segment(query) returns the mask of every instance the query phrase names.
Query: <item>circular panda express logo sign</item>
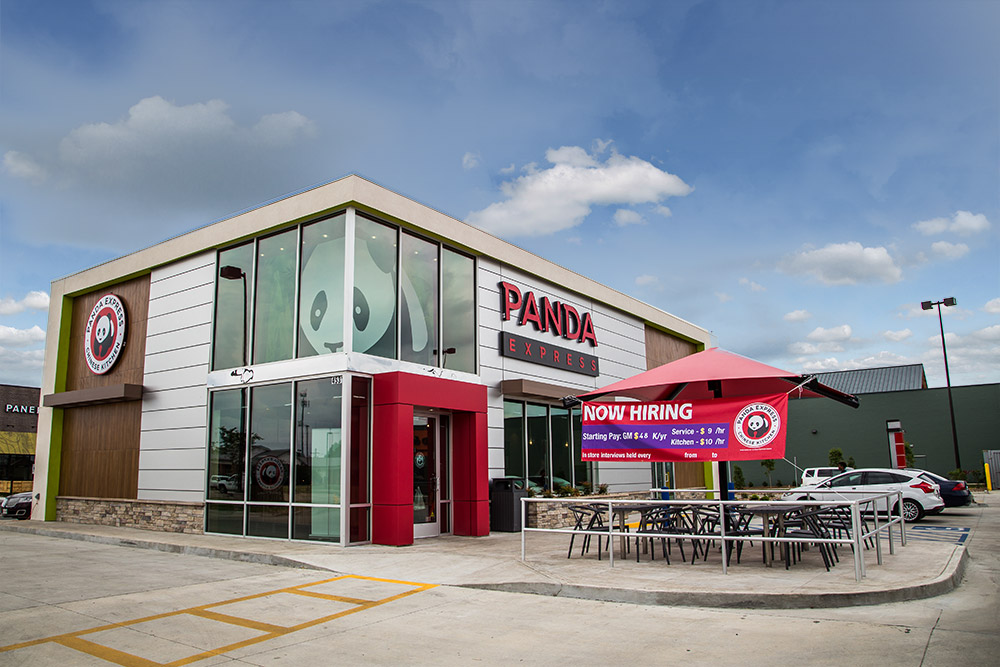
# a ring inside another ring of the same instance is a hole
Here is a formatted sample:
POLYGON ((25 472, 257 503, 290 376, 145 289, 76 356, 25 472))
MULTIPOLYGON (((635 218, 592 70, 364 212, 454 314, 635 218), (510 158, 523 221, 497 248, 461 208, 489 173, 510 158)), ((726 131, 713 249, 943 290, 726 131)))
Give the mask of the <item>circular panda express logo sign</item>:
POLYGON ((738 441, 746 447, 753 449, 764 447, 771 443, 780 432, 781 420, 778 411, 772 406, 766 403, 759 402, 746 405, 738 414, 734 422, 733 432, 738 441))
POLYGON ((127 319, 124 304, 115 294, 107 294, 99 299, 89 315, 85 335, 85 358, 88 366, 92 372, 99 375, 107 373, 118 360, 125 345, 127 319))

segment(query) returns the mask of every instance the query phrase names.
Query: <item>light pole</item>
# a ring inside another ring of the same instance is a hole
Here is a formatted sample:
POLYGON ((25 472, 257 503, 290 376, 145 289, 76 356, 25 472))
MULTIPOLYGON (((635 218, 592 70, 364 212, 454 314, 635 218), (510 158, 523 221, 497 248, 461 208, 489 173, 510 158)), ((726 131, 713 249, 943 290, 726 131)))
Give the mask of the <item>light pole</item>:
POLYGON ((954 410, 946 346, 941 309, 942 304, 949 307, 957 305, 957 301, 953 296, 939 301, 925 301, 921 303, 922 310, 930 310, 937 305, 942 346, 946 376, 951 423, 956 468, 961 471, 961 465, 954 410))

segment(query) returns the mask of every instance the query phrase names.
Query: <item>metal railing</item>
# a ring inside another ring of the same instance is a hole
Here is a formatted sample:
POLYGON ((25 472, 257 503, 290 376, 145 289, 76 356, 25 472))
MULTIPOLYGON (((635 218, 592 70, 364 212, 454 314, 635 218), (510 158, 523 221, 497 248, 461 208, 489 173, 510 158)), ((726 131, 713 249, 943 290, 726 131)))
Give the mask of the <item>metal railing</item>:
MULTIPOLYGON (((706 542, 721 541, 723 575, 729 572, 729 543, 757 541, 782 545, 787 549, 796 543, 811 544, 851 545, 854 556, 855 579, 860 582, 867 574, 863 552, 868 540, 873 538, 878 565, 884 564, 880 535, 883 530, 887 533, 890 555, 896 554, 892 527, 899 525, 901 546, 906 546, 905 520, 902 514, 902 495, 900 491, 878 494, 862 491, 846 491, 841 493, 864 496, 853 500, 713 500, 680 499, 674 500, 616 500, 564 498, 521 498, 521 561, 526 561, 526 537, 528 532, 537 532, 589 536, 609 539, 609 565, 614 568, 614 554, 613 539, 682 539, 706 542), (848 535, 843 537, 790 537, 778 535, 741 535, 727 534, 727 521, 722 517, 728 517, 731 509, 783 503, 822 508, 846 507, 851 516, 851 528, 848 535), (718 533, 644 531, 640 534, 628 532, 625 521, 638 507, 647 508, 651 507, 710 507, 719 511, 718 533), (601 530, 591 530, 584 528, 540 528, 527 526, 527 509, 529 503, 558 503, 566 505, 587 505, 595 509, 600 508, 606 520, 601 530), (873 515, 873 528, 868 530, 862 516, 873 515), (878 501, 886 499, 883 518, 878 501), (894 508, 889 501, 895 497, 894 508), (898 514, 893 513, 892 508, 898 509, 898 514), (615 516, 621 517, 616 525, 615 516)), ((707 489, 650 489, 651 494, 672 493, 717 493, 707 489)), ((787 490, 762 489, 744 493, 787 494, 787 490)))

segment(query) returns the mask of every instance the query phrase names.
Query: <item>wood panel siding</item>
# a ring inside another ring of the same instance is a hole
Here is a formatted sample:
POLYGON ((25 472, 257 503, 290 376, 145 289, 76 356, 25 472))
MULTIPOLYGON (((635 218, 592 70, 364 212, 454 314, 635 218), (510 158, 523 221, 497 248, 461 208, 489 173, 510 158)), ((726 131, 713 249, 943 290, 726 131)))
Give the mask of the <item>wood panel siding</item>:
MULTIPOLYGON (((79 296, 74 299, 67 359, 66 391, 94 390, 126 384, 142 386, 149 299, 149 276, 144 276, 79 296), (124 303, 127 314, 126 344, 116 365, 104 375, 95 375, 87 366, 84 354, 86 324, 91 310, 99 298, 109 293, 115 293, 124 303)), ((59 495, 98 498, 136 499, 137 494, 141 409, 141 400, 64 408, 59 495)))
POLYGON ((645 329, 646 371, 692 354, 698 351, 696 344, 676 337, 647 325, 645 329))
POLYGON ((63 443, 59 495, 98 498, 135 499, 137 494, 140 420, 139 401, 72 408, 64 411, 63 443))
POLYGON ((119 384, 142 384, 149 297, 149 276, 145 276, 114 285, 74 298, 67 363, 66 390, 70 391, 119 384), (119 359, 113 368, 103 375, 97 375, 90 371, 84 355, 86 326, 91 310, 98 300, 108 293, 116 294, 125 305, 127 316, 126 342, 119 359))

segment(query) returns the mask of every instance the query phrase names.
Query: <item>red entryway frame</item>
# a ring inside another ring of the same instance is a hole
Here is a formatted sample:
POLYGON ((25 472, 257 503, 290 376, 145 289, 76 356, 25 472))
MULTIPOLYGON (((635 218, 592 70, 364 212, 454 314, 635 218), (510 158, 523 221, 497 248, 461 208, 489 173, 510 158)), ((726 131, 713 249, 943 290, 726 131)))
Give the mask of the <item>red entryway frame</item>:
POLYGON ((413 419, 415 406, 451 412, 452 422, 452 479, 453 507, 452 534, 464 536, 481 536, 489 534, 487 390, 486 386, 401 372, 390 372, 373 376, 372 472, 372 543, 399 546, 413 544, 413 419))

